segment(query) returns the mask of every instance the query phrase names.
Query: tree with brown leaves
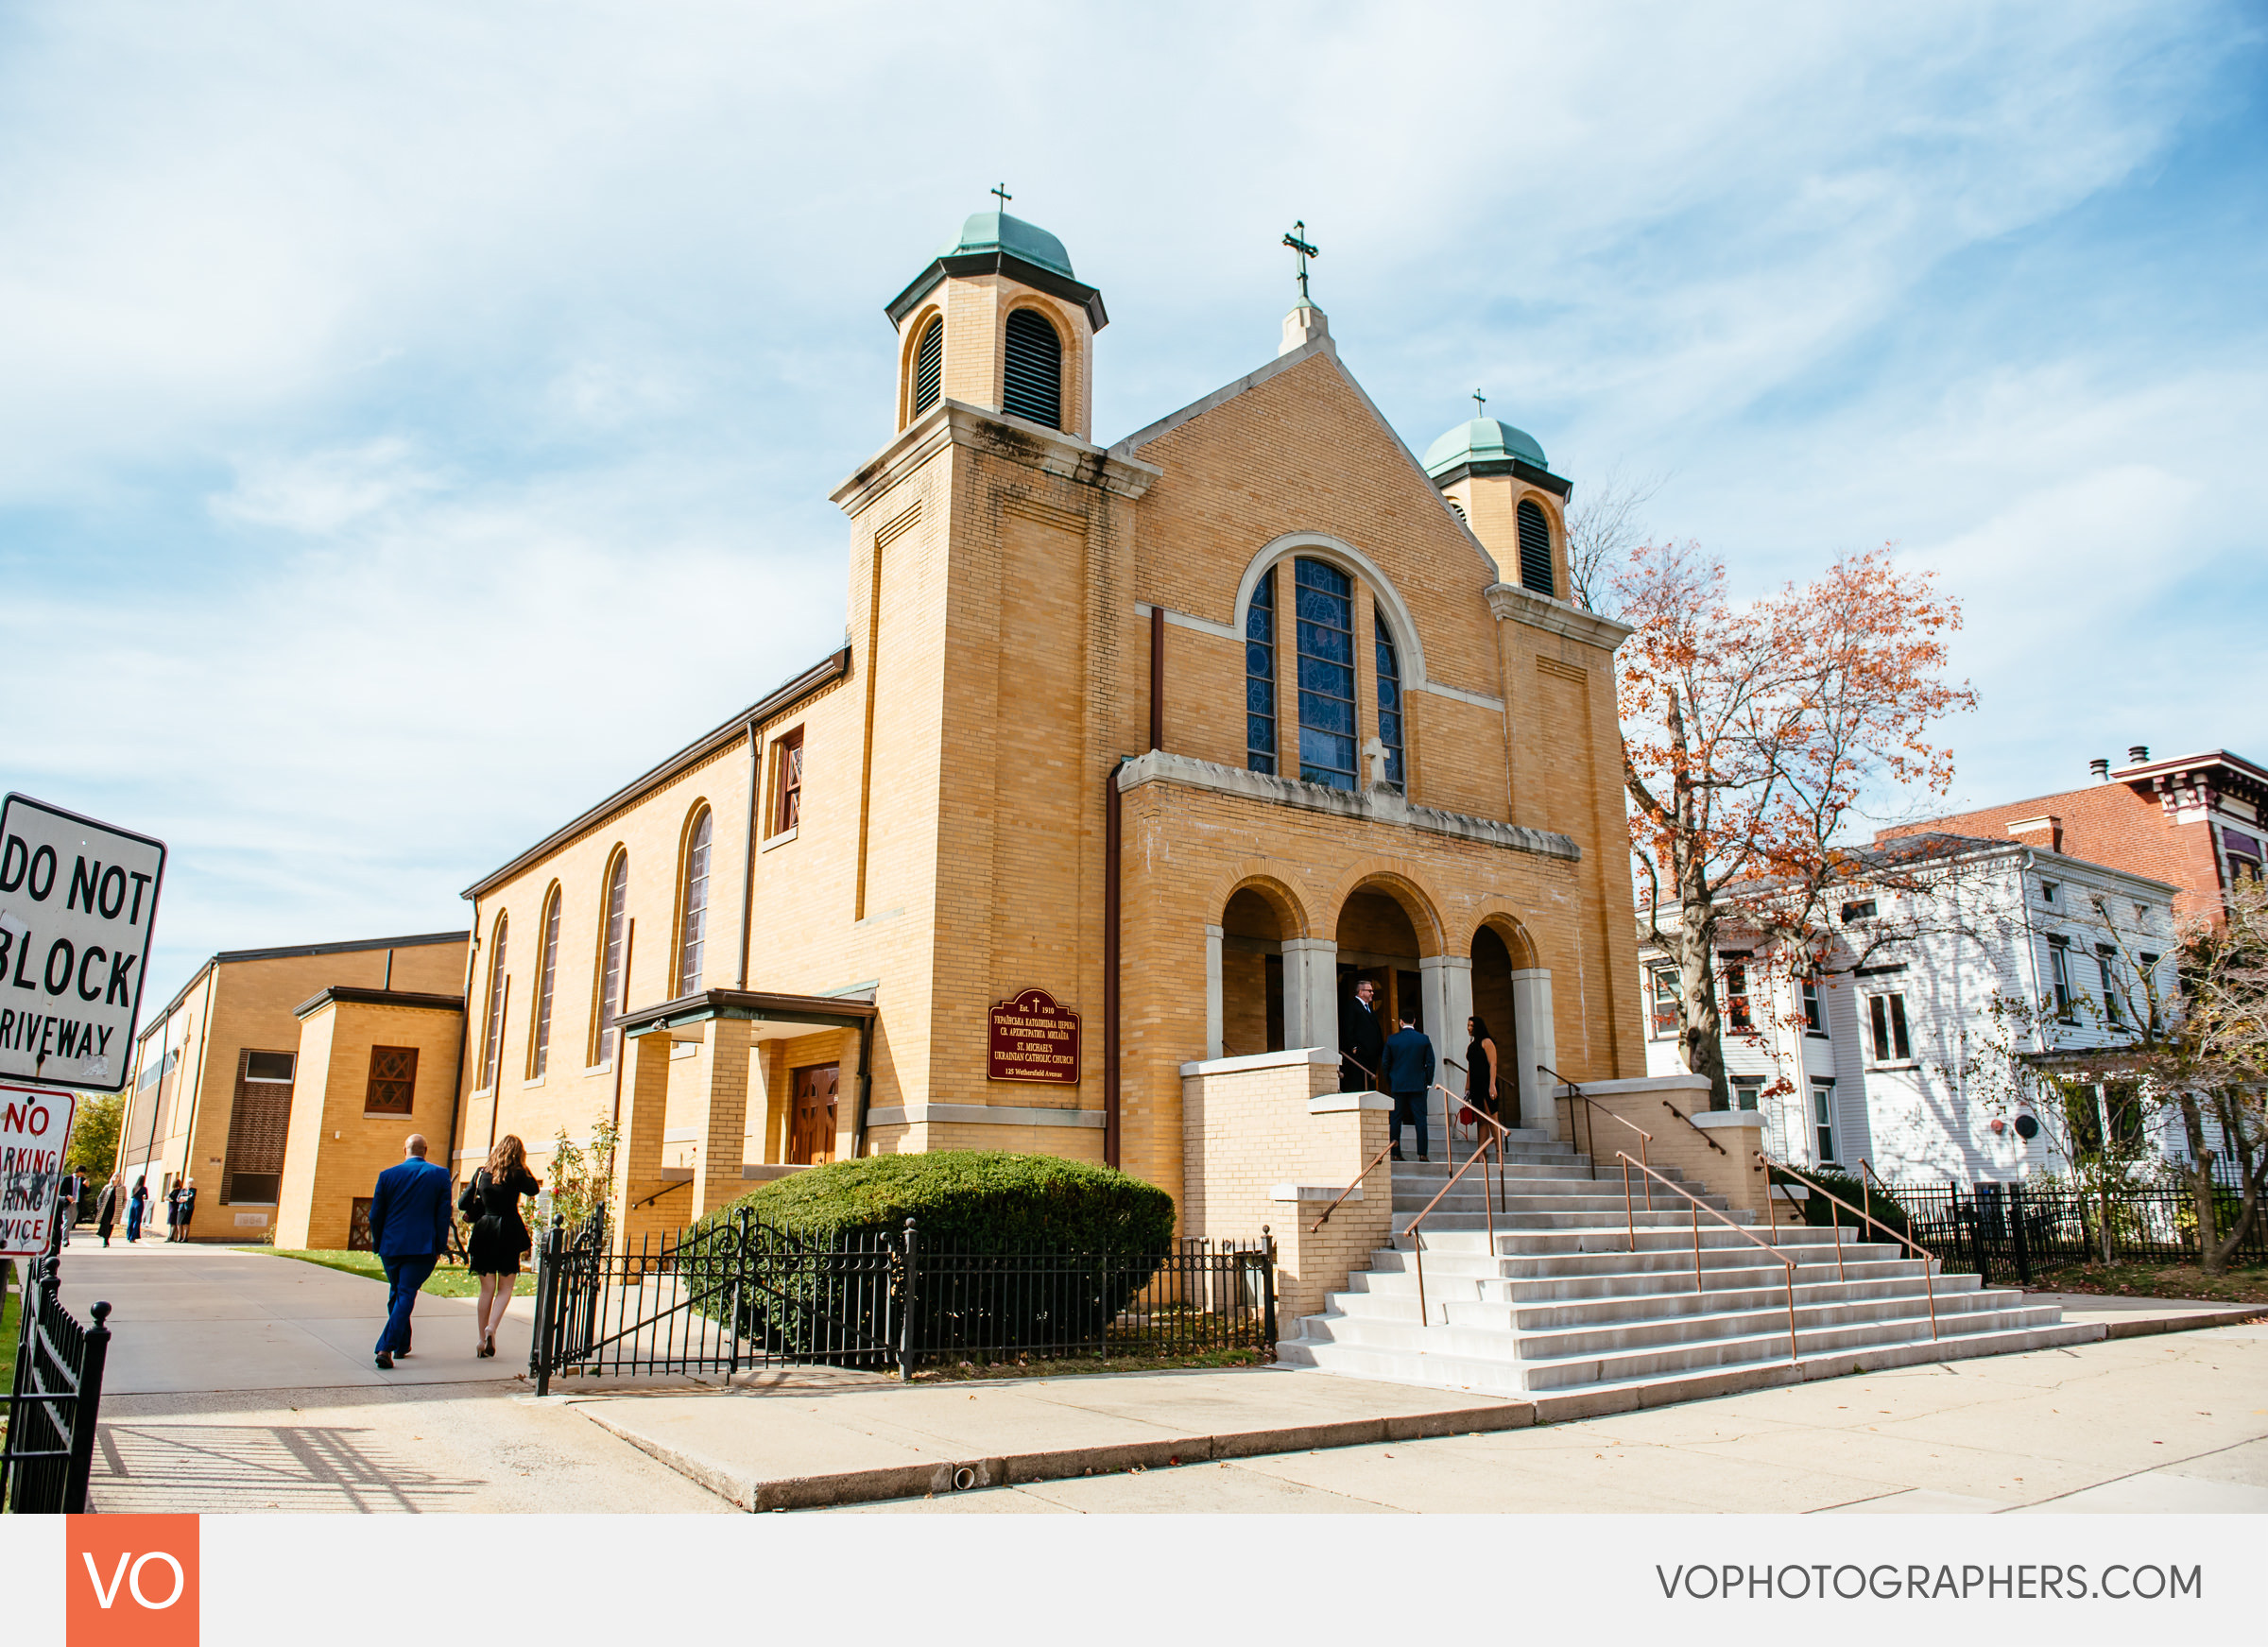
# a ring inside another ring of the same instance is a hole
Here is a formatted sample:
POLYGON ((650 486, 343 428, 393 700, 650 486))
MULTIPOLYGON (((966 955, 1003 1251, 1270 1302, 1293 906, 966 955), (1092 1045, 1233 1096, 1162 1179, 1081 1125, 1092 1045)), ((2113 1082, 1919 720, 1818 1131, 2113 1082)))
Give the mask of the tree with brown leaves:
POLYGON ((1830 889, 1864 877, 1880 883, 1884 866, 1838 844, 1868 790, 1881 783, 1945 791, 1951 780, 1950 751, 1931 740, 1937 720, 1975 704, 1970 689, 1945 681, 1946 636, 1961 625, 1959 603, 1934 590, 1932 575, 1901 573, 1886 550, 1843 557, 1815 582, 1740 604, 1727 597, 1725 565, 1690 543, 1640 546, 1614 585, 1616 609, 1636 630, 1618 651, 1624 765, 1634 849, 1657 885, 1644 936, 1680 960, 1679 1044, 1687 1070, 1710 1077, 1714 1106, 1729 1105, 1714 961, 1719 927, 1728 913, 1765 941, 1758 945, 1799 972, 1819 963, 1830 889), (1677 909, 1675 936, 1663 933, 1657 911, 1665 901, 1677 909))

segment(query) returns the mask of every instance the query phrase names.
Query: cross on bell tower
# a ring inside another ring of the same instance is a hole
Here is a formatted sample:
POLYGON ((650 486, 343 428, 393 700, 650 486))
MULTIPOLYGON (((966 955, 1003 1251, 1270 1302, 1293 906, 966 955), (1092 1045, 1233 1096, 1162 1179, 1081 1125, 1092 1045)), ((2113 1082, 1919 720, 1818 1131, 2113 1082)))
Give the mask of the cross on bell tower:
POLYGON ((1008 202, 1014 198, 1012 195, 1005 190, 1005 181, 996 185, 988 192, 996 196, 1002 204, 1000 208, 1004 213, 1008 202))
POLYGON ((1293 231, 1283 235, 1280 244, 1296 252, 1299 299, 1285 317, 1279 357, 1329 337, 1328 321, 1322 311, 1314 305, 1309 294, 1308 260, 1320 255, 1318 248, 1308 239, 1304 220, 1296 221, 1293 231))
POLYGON ((1306 232, 1303 220, 1297 220, 1293 231, 1283 236, 1280 244, 1294 250, 1297 256, 1297 277, 1300 291, 1300 301, 1303 306, 1309 302, 1308 258, 1319 256, 1319 249, 1306 239, 1306 232))

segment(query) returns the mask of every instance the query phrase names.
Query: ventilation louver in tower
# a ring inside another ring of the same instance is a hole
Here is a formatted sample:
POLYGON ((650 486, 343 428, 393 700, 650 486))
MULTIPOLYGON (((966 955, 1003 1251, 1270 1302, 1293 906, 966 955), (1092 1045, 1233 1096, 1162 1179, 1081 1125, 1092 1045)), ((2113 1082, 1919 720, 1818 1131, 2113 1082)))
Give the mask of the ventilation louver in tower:
POLYGON ((1061 428, 1061 344, 1055 329, 1039 312, 1025 307, 1010 313, 1005 326, 1005 379, 1003 408, 1007 414, 1051 428, 1061 428))

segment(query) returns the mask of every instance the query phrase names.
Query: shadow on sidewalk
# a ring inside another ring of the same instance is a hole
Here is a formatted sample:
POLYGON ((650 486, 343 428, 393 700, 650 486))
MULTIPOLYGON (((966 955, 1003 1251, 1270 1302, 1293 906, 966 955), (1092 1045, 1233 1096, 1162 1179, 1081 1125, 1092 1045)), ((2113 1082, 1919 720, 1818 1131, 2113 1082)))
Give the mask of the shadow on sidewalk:
POLYGON ((370 1431, 322 1426, 229 1426, 140 1421, 102 1425, 90 1507, 111 1514, 273 1511, 293 1513, 426 1512, 451 1509, 483 1484, 438 1474, 384 1446, 369 1445, 370 1431))

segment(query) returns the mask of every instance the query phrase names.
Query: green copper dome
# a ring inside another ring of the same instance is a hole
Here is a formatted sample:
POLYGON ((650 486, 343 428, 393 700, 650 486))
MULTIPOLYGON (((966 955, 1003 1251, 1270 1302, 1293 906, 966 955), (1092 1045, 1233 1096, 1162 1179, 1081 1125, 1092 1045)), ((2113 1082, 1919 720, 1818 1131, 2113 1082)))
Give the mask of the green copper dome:
POLYGON ((1437 477, 1462 464, 1518 459, 1548 471, 1548 461, 1538 442, 1526 432, 1492 418, 1476 418, 1440 436, 1427 450, 1421 464, 1429 475, 1437 477))
POLYGON ((1063 244, 1049 232, 1030 223, 1001 212, 983 212, 969 215, 956 238, 947 243, 937 255, 944 258, 998 250, 1070 279, 1076 279, 1063 244))

